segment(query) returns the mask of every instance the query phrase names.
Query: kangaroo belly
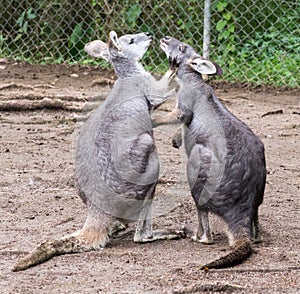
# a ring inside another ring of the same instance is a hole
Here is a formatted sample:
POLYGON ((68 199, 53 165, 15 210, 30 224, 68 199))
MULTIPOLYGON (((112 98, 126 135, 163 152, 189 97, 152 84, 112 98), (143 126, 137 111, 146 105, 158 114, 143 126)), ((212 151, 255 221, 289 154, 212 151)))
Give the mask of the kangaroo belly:
POLYGON ((101 108, 93 114, 82 130, 76 154, 76 177, 81 197, 101 210, 116 214, 120 217, 127 211, 130 214, 140 210, 144 200, 152 186, 157 182, 159 171, 159 165, 153 137, 150 117, 147 105, 144 101, 136 100, 129 100, 119 104, 117 108, 110 112, 107 108, 105 114, 101 108))

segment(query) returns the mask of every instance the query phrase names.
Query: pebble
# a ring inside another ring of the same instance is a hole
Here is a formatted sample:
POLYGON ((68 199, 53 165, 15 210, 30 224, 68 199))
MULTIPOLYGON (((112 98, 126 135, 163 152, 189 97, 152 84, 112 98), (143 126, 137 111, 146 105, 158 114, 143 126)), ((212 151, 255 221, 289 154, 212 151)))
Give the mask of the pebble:
POLYGON ((70 77, 74 78, 78 78, 80 76, 78 74, 74 73, 75 74, 71 74, 70 77))

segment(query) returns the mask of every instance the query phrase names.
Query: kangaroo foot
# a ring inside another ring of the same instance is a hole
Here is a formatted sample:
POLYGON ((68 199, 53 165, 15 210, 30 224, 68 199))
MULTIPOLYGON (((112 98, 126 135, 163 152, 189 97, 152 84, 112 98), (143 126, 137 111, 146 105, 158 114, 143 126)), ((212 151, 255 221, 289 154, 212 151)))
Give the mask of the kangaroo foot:
POLYGON ((134 238, 134 242, 138 243, 142 243, 153 242, 159 240, 170 240, 184 238, 186 237, 185 231, 183 230, 157 230, 153 231, 152 235, 148 237, 143 237, 139 238, 140 239, 134 238))

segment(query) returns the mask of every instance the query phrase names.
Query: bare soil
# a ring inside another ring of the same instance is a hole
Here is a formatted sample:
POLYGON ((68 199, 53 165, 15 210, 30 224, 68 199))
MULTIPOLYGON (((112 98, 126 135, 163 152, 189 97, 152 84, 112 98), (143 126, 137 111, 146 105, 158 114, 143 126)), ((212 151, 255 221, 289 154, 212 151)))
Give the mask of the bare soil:
MULTIPOLYGON (((45 239, 62 236, 80 229, 85 219, 85 206, 77 195, 74 185, 74 166, 73 155, 79 130, 82 124, 75 119, 92 105, 100 104, 109 91, 109 83, 115 78, 111 72, 94 68, 59 65, 36 66, 0 60, 0 105, 6 105, 0 113, 0 191, 1 195, 0 232, 0 293, 211 293, 300 293, 300 287, 300 141, 300 105, 299 90, 287 91, 260 88, 251 89, 244 85, 214 84, 215 91, 229 109, 252 128, 262 139, 265 144, 268 174, 264 202, 259 211, 263 232, 263 243, 254 245, 255 253, 242 264, 232 268, 221 270, 199 271, 200 265, 224 254, 228 247, 224 224, 215 217, 211 217, 215 241, 214 245, 204 245, 187 239, 140 244, 136 244, 132 241, 134 226, 116 236, 104 250, 56 257, 40 265, 21 272, 11 272, 13 265, 23 256, 45 239), (13 111, 14 105, 25 105, 23 110, 13 111), (94 82, 102 76, 100 83, 94 82)), ((171 147, 170 139, 176 127, 159 127, 155 132, 161 163, 161 178, 156 191, 154 224, 156 228, 179 228, 186 224, 196 228, 197 217, 193 201, 190 195, 185 177, 185 156, 182 147, 179 151, 171 147)), ((172 109, 172 100, 156 111, 155 115, 164 115, 172 109)))

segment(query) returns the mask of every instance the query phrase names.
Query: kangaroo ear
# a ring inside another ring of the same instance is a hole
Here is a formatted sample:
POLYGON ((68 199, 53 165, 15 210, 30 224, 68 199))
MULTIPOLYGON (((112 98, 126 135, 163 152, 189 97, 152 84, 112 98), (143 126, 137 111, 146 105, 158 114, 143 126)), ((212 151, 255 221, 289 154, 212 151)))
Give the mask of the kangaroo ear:
POLYGON ((108 45, 109 49, 113 49, 111 48, 114 47, 119 51, 122 51, 122 48, 119 42, 119 40, 115 31, 111 31, 109 34, 109 40, 108 45))
POLYGON ((199 58, 201 57, 197 57, 189 61, 190 66, 196 71, 202 74, 211 75, 218 75, 222 74, 222 69, 215 63, 205 59, 199 58))
POLYGON ((91 42, 90 42, 85 45, 84 49, 87 53, 93 57, 97 58, 101 58, 109 62, 111 62, 111 58, 109 52, 107 44, 100 40, 95 40, 91 42))

